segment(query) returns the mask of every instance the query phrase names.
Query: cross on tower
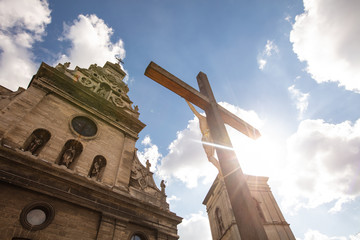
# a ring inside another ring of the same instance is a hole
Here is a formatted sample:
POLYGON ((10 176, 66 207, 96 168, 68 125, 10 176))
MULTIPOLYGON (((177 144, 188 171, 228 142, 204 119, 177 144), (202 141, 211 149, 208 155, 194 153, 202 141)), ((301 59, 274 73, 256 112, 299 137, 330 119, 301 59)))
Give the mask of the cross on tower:
POLYGON ((216 151, 219 161, 221 170, 234 214, 237 223, 241 238, 245 240, 266 240, 268 239, 256 208, 253 201, 245 178, 234 151, 232 150, 232 145, 224 124, 224 122, 251 138, 255 139, 260 136, 259 131, 244 121, 217 104, 208 80, 206 74, 200 72, 197 77, 200 92, 190 86, 153 62, 151 62, 146 69, 145 75, 155 81, 192 103, 204 110, 211 135, 215 144, 219 146, 224 146, 227 148, 216 147, 216 151))

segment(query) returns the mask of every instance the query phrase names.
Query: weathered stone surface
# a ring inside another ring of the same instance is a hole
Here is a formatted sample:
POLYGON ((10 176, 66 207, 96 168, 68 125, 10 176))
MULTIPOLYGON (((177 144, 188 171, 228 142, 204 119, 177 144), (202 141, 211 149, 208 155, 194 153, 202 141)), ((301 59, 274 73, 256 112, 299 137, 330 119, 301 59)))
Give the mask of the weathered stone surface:
MULTIPOLYGON (((288 224, 285 220, 278 205, 277 204, 268 184, 267 185, 268 178, 255 176, 245 175, 247 184, 257 208, 259 216, 261 220, 269 240, 296 240, 288 224)), ((210 224, 212 236, 213 240, 225 240, 230 239, 234 240, 241 239, 231 207, 228 195, 223 181, 217 177, 203 202, 206 206, 210 224), (220 227, 221 223, 222 222, 223 227, 220 227)))

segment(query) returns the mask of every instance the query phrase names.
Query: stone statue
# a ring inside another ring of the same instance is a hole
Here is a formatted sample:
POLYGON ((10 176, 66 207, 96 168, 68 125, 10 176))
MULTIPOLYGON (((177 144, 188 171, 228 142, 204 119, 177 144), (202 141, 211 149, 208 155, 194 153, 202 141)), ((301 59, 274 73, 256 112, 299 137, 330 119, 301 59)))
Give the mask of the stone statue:
POLYGON ((70 64, 70 62, 65 62, 64 64, 64 68, 67 69, 69 68, 70 64))
POLYGON ((59 63, 55 68, 60 71, 63 72, 64 72, 69 68, 70 64, 70 62, 67 62, 63 64, 59 63))
POLYGON ((150 172, 150 169, 151 165, 148 159, 146 162, 146 167, 149 172, 150 172))
POLYGON ((218 160, 214 157, 215 151, 215 147, 208 144, 213 144, 213 140, 211 136, 206 117, 197 112, 193 105, 189 102, 186 100, 187 103, 192 111, 199 120, 199 124, 202 135, 202 139, 201 140, 203 144, 203 147, 207 156, 208 159, 218 170, 220 174, 221 172, 220 166, 218 160))
POLYGON ((89 176, 92 178, 95 177, 98 181, 100 176, 101 171, 106 164, 104 159, 101 157, 95 159, 91 168, 89 176))
POLYGON ((162 180, 160 184, 161 190, 162 193, 165 194, 165 190, 166 186, 164 180, 162 180))
POLYGON ((32 141, 31 141, 26 150, 26 151, 30 151, 32 154, 36 154, 34 153, 42 146, 43 142, 44 141, 40 138, 36 136, 35 135, 32 141))
POLYGON ((139 110, 139 109, 138 105, 136 105, 135 104, 134 109, 137 113, 139 110))
POLYGON ((62 156, 62 159, 61 164, 65 165, 68 169, 70 165, 73 161, 75 157, 76 152, 73 145, 72 145, 66 150, 65 150, 62 156))

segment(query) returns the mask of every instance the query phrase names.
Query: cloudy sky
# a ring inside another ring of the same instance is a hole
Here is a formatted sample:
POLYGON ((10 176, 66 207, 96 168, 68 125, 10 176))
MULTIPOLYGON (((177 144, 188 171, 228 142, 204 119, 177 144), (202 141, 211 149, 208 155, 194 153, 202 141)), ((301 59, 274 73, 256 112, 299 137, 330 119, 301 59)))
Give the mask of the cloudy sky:
POLYGON ((360 239, 360 57, 360 0, 278 0, 274 1, 258 0, 251 1, 241 0, 185 0, 109 1, 0 0, 0 84, 15 91, 19 86, 26 88, 42 61, 54 66, 59 62, 71 61, 70 69, 76 66, 87 67, 94 62, 102 66, 107 60, 115 62, 115 54, 124 60, 130 98, 140 109, 140 118, 147 126, 141 133, 137 144, 140 159, 149 159, 158 184, 162 178, 167 182, 166 190, 172 211, 185 218, 179 228, 180 240, 202 239, 210 240, 211 236, 205 208, 201 204, 216 174, 216 170, 207 160, 199 142, 201 138, 197 120, 183 99, 143 75, 147 65, 153 61, 197 89, 196 76, 200 70, 207 74, 218 102, 240 117, 259 128, 263 136, 258 141, 249 140, 233 129, 227 128, 241 165, 245 173, 270 177, 269 183, 280 206, 296 237, 303 240, 360 239))

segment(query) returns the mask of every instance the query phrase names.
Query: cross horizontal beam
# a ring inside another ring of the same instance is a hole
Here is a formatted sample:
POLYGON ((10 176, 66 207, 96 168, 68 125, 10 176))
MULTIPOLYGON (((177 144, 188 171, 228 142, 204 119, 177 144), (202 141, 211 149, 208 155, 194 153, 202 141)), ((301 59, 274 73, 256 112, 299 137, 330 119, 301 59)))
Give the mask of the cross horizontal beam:
MULTIPOLYGON (((145 75, 155 81, 179 95, 190 102, 204 110, 210 105, 208 97, 202 94, 198 91, 186 83, 170 73, 152 61, 148 66, 145 71, 145 75)), ((246 122, 224 108, 222 106, 218 105, 219 110, 224 122, 252 139, 256 139, 261 136, 260 132, 255 128, 246 122)))

